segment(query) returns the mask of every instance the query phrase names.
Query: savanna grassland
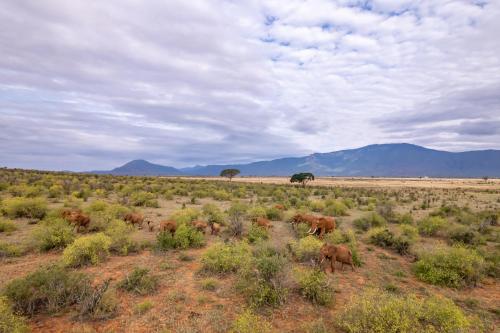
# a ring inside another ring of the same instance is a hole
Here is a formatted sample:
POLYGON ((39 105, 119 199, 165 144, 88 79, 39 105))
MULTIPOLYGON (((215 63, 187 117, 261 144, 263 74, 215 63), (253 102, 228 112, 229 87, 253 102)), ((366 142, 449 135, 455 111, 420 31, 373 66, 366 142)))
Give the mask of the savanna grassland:
POLYGON ((305 187, 288 184, 284 178, 276 180, 235 178, 230 182, 217 179, 154 177, 126 177, 0 169, 0 332, 379 332, 495 332, 500 322, 500 187, 497 180, 440 180, 447 186, 440 186, 436 180, 420 179, 404 180, 354 179, 311 182, 305 187), (325 243, 345 245, 350 249, 355 268, 337 266, 335 273, 318 260, 320 248, 325 243), (290 221, 297 213, 335 217, 337 228, 322 239, 308 233, 308 224, 291 225, 290 221), (193 221, 222 226, 218 235, 211 234, 211 228, 196 228, 193 221), (175 221, 176 231, 161 230, 164 221, 175 221), (269 219, 272 228, 265 228, 253 223, 261 218, 269 219), (131 213, 143 217, 142 224, 127 218, 131 213))

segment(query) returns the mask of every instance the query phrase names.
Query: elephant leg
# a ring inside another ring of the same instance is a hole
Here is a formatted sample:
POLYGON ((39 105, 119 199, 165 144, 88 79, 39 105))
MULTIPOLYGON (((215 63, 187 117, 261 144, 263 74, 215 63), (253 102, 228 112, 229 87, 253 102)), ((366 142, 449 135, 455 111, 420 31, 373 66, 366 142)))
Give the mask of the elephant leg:
POLYGON ((331 268, 332 274, 335 273, 335 265, 336 259, 337 258, 333 257, 331 259, 331 268))

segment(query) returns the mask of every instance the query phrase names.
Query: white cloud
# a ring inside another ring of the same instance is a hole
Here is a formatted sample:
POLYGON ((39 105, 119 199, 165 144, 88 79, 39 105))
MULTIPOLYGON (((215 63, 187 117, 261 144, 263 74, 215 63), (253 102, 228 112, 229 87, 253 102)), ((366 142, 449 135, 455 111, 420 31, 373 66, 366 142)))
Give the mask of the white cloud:
POLYGON ((353 0, 189 1, 158 1, 115 0, 100 2, 76 0, 70 2, 30 0, 5 3, 0 9, 0 136, 1 164, 12 166, 75 169, 106 168, 138 157, 179 166, 200 163, 220 163, 261 159, 327 151, 389 141, 405 141, 456 150, 498 147, 497 133, 486 122, 498 120, 497 88, 500 84, 500 38, 500 5, 499 1, 437 0, 402 1, 384 0, 362 1, 353 0), (454 125, 431 122, 442 118, 453 121, 454 125), (464 111, 477 114, 474 118, 463 116, 464 111))

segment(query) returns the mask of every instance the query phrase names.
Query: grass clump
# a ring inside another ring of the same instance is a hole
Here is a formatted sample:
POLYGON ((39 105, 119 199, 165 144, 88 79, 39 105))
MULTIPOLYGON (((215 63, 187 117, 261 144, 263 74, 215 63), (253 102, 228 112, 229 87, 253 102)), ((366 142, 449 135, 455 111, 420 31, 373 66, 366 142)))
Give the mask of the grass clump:
POLYGON ((154 307, 154 303, 152 301, 148 300, 142 302, 137 304, 134 308, 134 313, 138 315, 142 315, 144 314, 154 307))
POLYGON ((208 278, 201 281, 201 287, 203 290, 214 291, 218 288, 219 285, 218 280, 217 280, 213 278, 208 278))
POLYGON ((429 216, 420 221, 419 221, 417 226, 420 234, 424 236, 435 236, 439 231, 443 230, 447 223, 447 221, 443 218, 439 216, 429 216))
POLYGON ((62 261, 66 266, 73 267, 77 267, 90 264, 95 265, 105 260, 109 254, 109 252, 112 242, 111 238, 103 233, 99 233, 91 235, 85 236, 78 238, 63 251, 62 261))
POLYGON ((66 220, 59 218, 45 219, 35 227, 32 233, 32 238, 37 248, 42 251, 48 251, 52 249, 60 249, 64 248, 69 244, 73 242, 76 236, 73 228, 66 220))
POLYGON ((470 323, 459 307, 454 304, 451 300, 439 297, 432 297, 424 299, 418 298, 414 295, 399 295, 379 290, 369 290, 353 298, 338 317, 337 325, 347 333, 360 333, 364 332, 379 333, 433 333, 437 332, 444 333, 464 333, 468 331, 470 323))
POLYGON ((230 333, 268 333, 272 332, 272 328, 271 324, 264 319, 256 315, 250 310, 246 310, 246 311, 239 315, 235 320, 231 328, 230 333))
POLYGON ((44 218, 48 210, 47 206, 47 202, 43 199, 39 198, 10 198, 3 201, 2 205, 2 209, 5 214, 11 218, 25 218, 40 219, 44 218))
POLYGON ((85 274, 67 271, 63 267, 57 266, 49 266, 38 270, 29 274, 25 277, 15 279, 6 285, 3 294, 11 301, 15 311, 22 314, 31 316, 38 313, 53 313, 61 310, 82 300, 86 294, 90 286, 90 282, 88 278, 85 274))
POLYGON ((248 232, 247 238, 251 244, 261 240, 265 240, 269 238, 268 230, 263 227, 253 224, 252 224, 248 232))
POLYGON ((158 286, 158 277, 151 275, 149 269, 137 267, 130 273, 118 284, 118 288, 125 290, 129 292, 133 292, 139 295, 146 295, 151 294, 157 290, 158 286))
POLYGON ((14 313, 10 303, 6 297, 0 297, 0 332, 5 333, 25 333, 29 332, 28 326, 26 324, 24 319, 14 313))
POLYGON ((235 242, 226 244, 219 242, 210 246, 201 258, 202 267, 202 271, 219 274, 223 274, 238 271, 249 258, 251 251, 250 246, 245 242, 235 242))
POLYGON ((331 303, 333 299, 333 295, 334 291, 328 280, 327 275, 322 271, 318 269, 310 269, 304 270, 296 271, 296 277, 301 295, 308 300, 314 304, 321 305, 327 305, 331 303))
POLYGON ((443 247, 419 253, 419 259, 414 265, 413 269, 417 278, 425 282, 432 284, 456 288, 476 285, 483 275, 485 266, 484 259, 478 255, 476 251, 462 247, 443 247))
POLYGON ((174 235, 167 231, 161 232, 157 235, 157 248, 163 251, 174 248, 186 249, 192 247, 202 247, 205 243, 204 236, 202 232, 198 231, 193 227, 189 225, 185 224, 181 224, 176 230, 174 235))
POLYGON ((308 261, 312 259, 316 259, 318 257, 320 248, 322 247, 323 243, 322 241, 313 236, 308 236, 301 239, 297 242, 291 243, 291 249, 296 259, 302 262, 308 261))
POLYGON ((11 221, 0 217, 0 233, 4 233, 2 232, 9 233, 14 231, 18 229, 17 228, 15 224, 11 221))
POLYGON ((261 245, 255 250, 251 259, 240 269, 237 287, 246 297, 249 304, 252 308, 259 309, 265 306, 276 307, 284 303, 288 293, 288 289, 284 286, 286 258, 272 247, 261 245))

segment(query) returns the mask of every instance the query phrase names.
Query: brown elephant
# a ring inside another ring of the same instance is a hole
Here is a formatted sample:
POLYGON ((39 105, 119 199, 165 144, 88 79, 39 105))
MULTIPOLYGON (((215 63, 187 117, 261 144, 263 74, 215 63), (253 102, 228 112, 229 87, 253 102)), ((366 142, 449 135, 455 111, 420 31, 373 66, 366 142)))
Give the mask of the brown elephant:
POLYGON ((268 218, 259 217, 258 219, 257 217, 256 225, 265 229, 269 229, 273 227, 270 220, 266 219, 268 218))
POLYGON ((144 221, 144 217, 142 214, 138 213, 128 213, 124 216, 123 220, 126 222, 128 222, 133 225, 137 225, 139 228, 143 226, 142 225, 144 221))
POLYGON ((298 213, 292 217, 291 222, 291 223, 294 228, 296 224, 305 223, 309 225, 311 225, 313 222, 317 220, 317 217, 313 215, 298 213))
POLYGON ((206 229, 208 226, 207 222, 200 220, 195 220, 191 222, 192 226, 194 226, 197 230, 202 232, 205 233, 206 229))
POLYGON ((160 224, 160 229, 159 227, 160 232, 170 232, 173 236, 175 233, 177 228, 177 224, 176 221, 172 220, 167 220, 165 221, 161 221, 160 224))
POLYGON ((221 225, 218 223, 213 223, 210 225, 211 231, 211 235, 218 235, 221 229, 221 225))
POLYGON ((308 232, 310 234, 314 234, 318 233, 320 238, 322 239, 325 233, 328 233, 334 230, 335 230, 336 226, 335 219, 332 217, 321 217, 314 219, 311 223, 311 227, 308 232))
POLYGON ((79 228, 87 229, 91 222, 90 217, 84 214, 83 214, 81 210, 64 210, 61 214, 62 217, 67 221, 76 226, 77 231, 81 229, 79 228))
POLYGON ((333 274, 335 271, 335 265, 336 261, 341 262, 342 264, 341 268, 343 271, 343 264, 349 264, 354 272, 354 268, 351 249, 344 245, 340 245, 324 244, 320 250, 320 266, 325 259, 330 260, 331 269, 333 274))

